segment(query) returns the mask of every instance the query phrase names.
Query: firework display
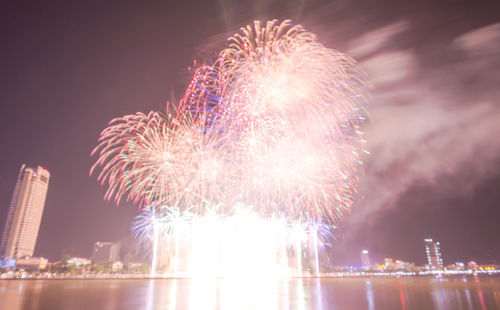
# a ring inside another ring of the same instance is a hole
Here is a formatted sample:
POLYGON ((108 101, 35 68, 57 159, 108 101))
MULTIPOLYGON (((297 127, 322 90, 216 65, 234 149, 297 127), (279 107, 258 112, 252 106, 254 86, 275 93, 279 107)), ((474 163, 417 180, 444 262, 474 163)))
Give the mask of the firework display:
POLYGON ((105 198, 119 200, 124 197, 140 204, 146 210, 137 217, 133 230, 145 239, 152 238, 157 252, 165 252, 170 271, 189 270, 196 273, 215 266, 234 266, 228 262, 241 262, 246 266, 252 263, 268 273, 292 265, 295 270, 303 271, 303 256, 313 257, 315 262, 309 269, 319 273, 318 248, 326 243, 332 227, 341 220, 354 202, 365 141, 360 126, 364 123, 367 98, 365 75, 357 69, 353 60, 344 54, 327 48, 301 26, 274 20, 263 23, 256 21, 228 39, 227 45, 212 64, 199 66, 177 107, 175 115, 155 113, 129 115, 113 120, 102 133, 98 145, 93 152, 98 158, 91 171, 99 170, 98 179, 109 186, 105 198), (203 264, 195 259, 203 255, 203 264), (297 263, 288 262, 292 255, 297 263), (189 267, 180 268, 187 260, 189 267), (246 244, 240 248, 234 245, 242 243, 246 244))
POLYGON ((108 200, 114 197, 118 204, 123 196, 142 205, 170 205, 177 204, 185 206, 193 205, 199 201, 215 199, 222 194, 214 192, 222 190, 216 187, 222 180, 217 177, 217 172, 223 167, 220 161, 224 156, 220 139, 221 135, 215 135, 205 131, 194 122, 187 119, 172 119, 155 112, 151 112, 147 115, 140 113, 126 116, 112 120, 109 126, 102 132, 99 144, 92 153, 99 151, 99 158, 92 168, 91 173, 97 168, 102 168, 98 178, 102 183, 108 182, 109 186, 105 196, 108 200))

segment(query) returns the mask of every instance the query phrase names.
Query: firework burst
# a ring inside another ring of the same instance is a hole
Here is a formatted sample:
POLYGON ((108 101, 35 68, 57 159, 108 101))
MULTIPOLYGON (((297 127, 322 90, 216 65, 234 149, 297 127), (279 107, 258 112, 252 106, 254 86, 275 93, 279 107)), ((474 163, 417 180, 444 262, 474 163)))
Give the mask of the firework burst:
POLYGON ((230 169, 237 172, 239 189, 238 198, 244 202, 258 207, 262 215, 281 213, 304 219, 327 219, 332 223, 338 221, 351 206, 355 195, 364 141, 359 127, 365 120, 363 107, 366 101, 366 88, 365 75, 356 69, 354 61, 346 55, 324 47, 315 36, 299 25, 293 26, 288 20, 280 24, 274 20, 263 24, 258 21, 241 29, 240 33, 229 38, 227 47, 220 52, 217 61, 211 66, 202 66, 196 73, 181 103, 181 110, 203 116, 211 115, 210 124, 226 134, 227 144, 234 162, 230 169))
MULTIPOLYGON (((179 222, 190 224, 192 235, 203 236, 204 227, 214 228, 211 224, 229 216, 235 224, 243 216, 249 221, 255 216, 265 221, 255 225, 265 227, 269 223, 279 228, 273 232, 276 240, 285 240, 282 233, 292 236, 293 242, 287 241, 296 251, 297 269, 301 268, 300 255, 307 240, 315 244, 316 269, 319 270, 318 245, 327 244, 331 227, 340 221, 352 205, 355 198, 365 141, 360 127, 365 121, 364 107, 367 101, 366 76, 356 68, 354 60, 344 54, 327 48, 301 26, 275 20, 262 23, 257 21, 232 36, 213 64, 199 67, 178 106, 175 118, 154 112, 126 116, 113 120, 103 132, 93 153, 99 156, 90 173, 99 168, 98 180, 108 184, 106 199, 114 198, 118 202, 124 197, 145 206, 157 206, 138 218, 135 228, 145 236, 151 233, 151 217, 162 229, 157 235, 175 235, 179 222), (251 209, 250 213, 242 212, 241 205, 251 209)), ((288 251, 279 245, 281 258, 288 251)), ((191 242, 203 239, 194 236, 191 242)))
POLYGON ((110 199, 114 197, 118 204, 123 196, 142 205, 150 205, 154 202, 158 205, 177 205, 186 208, 192 205, 198 205, 206 199, 217 199, 223 197, 221 181, 226 177, 219 177, 227 155, 222 151, 223 146, 220 142, 222 135, 211 134, 201 124, 186 116, 180 120, 166 117, 154 111, 147 114, 137 113, 112 120, 109 126, 102 133, 97 147, 93 150, 92 154, 99 153, 99 158, 91 169, 91 173, 98 168, 102 168, 98 178, 103 183, 107 182, 109 186, 105 198, 110 199))

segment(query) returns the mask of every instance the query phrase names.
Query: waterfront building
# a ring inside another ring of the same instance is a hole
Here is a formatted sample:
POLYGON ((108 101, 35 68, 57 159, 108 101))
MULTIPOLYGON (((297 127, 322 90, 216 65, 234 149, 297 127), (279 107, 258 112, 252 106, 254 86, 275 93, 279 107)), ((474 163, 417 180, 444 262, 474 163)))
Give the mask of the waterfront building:
MULTIPOLYGON (((140 273, 142 268, 143 268, 143 264, 141 263, 131 262, 127 264, 127 271, 130 273, 140 273)), ((146 268, 149 269, 149 267, 146 268)))
POLYGON ((447 270, 462 271, 466 269, 465 267, 466 267, 464 263, 462 262, 456 262, 453 264, 447 265, 445 269, 447 270))
POLYGON ((66 262, 68 266, 74 266, 77 268, 83 267, 87 266, 91 264, 91 260, 87 259, 88 258, 73 257, 68 259, 67 260, 66 262))
POLYGON ((118 272, 123 270, 123 268, 124 264, 122 262, 118 261, 114 262, 113 261, 111 268, 112 266, 112 271, 114 272, 118 272))
POLYGON ((7 216, 0 245, 0 257, 3 257, 3 266, 7 269, 13 267, 17 258, 33 256, 34 251, 44 208, 50 176, 49 171, 43 167, 32 168, 22 165, 18 175, 7 216))
POLYGON ((48 259, 41 257, 26 257, 24 258, 20 258, 16 259, 15 270, 23 270, 27 272, 36 272, 46 268, 48 264, 48 259))
POLYGON ((385 269, 391 269, 393 267, 394 263, 394 259, 392 258, 385 258, 384 261, 384 265, 383 265, 385 269))
POLYGON ((396 260, 394 264, 391 265, 391 269, 401 271, 413 271, 417 268, 416 267, 414 263, 400 260, 396 260))
POLYGON ((431 239, 427 238, 429 239, 424 239, 425 244, 426 254, 428 265, 429 268, 434 269, 440 269, 443 267, 443 263, 442 256, 440 249, 440 243, 431 239))
POLYGON ((111 242, 96 242, 93 248, 92 259, 96 264, 111 263, 119 260, 120 244, 111 242))
POLYGON ((409 262, 391 258, 385 258, 383 268, 386 271, 413 271, 417 268, 413 262, 409 262))

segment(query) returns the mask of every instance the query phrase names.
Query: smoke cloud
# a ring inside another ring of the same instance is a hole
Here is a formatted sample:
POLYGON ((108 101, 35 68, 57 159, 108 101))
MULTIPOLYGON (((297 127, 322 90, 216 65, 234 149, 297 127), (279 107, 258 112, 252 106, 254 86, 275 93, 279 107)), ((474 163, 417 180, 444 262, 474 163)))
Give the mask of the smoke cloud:
POLYGON ((354 232, 356 225, 369 225, 381 211, 397 206, 398 200, 415 182, 426 182, 449 191, 448 185, 439 184, 440 176, 454 176, 457 181, 452 190, 464 196, 471 192, 479 182, 489 175, 499 171, 491 171, 493 164, 500 156, 500 106, 498 101, 500 80, 500 24, 491 25, 461 34, 446 46, 440 46, 440 50, 429 49, 419 53, 411 49, 396 49, 394 42, 397 37, 404 35, 411 25, 399 22, 368 33, 351 42, 348 53, 360 60, 360 65, 368 74, 374 86, 372 103, 368 109, 372 123, 366 128, 371 155, 366 158, 366 167, 361 186, 361 200, 353 214, 346 219, 354 232))

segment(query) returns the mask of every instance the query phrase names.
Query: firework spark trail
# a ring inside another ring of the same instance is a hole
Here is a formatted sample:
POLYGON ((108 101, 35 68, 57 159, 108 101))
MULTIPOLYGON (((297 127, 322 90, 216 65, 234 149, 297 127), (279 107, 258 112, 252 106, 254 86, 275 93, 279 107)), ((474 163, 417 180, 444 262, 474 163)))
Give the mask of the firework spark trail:
MULTIPOLYGON (((158 113, 128 115, 112 121, 102 133, 97 146, 92 153, 99 157, 90 172, 100 169, 98 180, 109 185, 106 194, 107 199, 114 198, 118 204, 124 197, 145 206, 152 205, 161 206, 154 215, 163 232, 177 226, 176 221, 185 213, 191 226, 212 226, 206 223, 215 211, 218 216, 235 217, 241 204, 251 207, 254 214, 278 227, 282 220, 295 228, 286 232, 294 240, 289 243, 296 250, 297 268, 303 265, 301 259, 307 233, 315 235, 308 238, 315 244, 316 271, 319 267, 317 247, 329 236, 331 227, 340 221, 353 203, 357 190, 358 178, 365 141, 360 127, 365 121, 364 107, 367 101, 367 84, 365 75, 356 68, 354 60, 343 54, 323 46, 314 35, 299 25, 273 20, 265 23, 255 22, 228 39, 227 47, 222 50, 214 63, 199 67, 178 106, 176 116, 164 116, 158 113)), ((149 234, 147 215, 138 219, 137 229, 149 234)), ((177 256, 180 240, 176 235, 175 250, 177 256)), ((281 254, 286 252, 282 240, 279 244, 281 254)), ((283 239, 282 232, 277 232, 275 238, 283 239)), ((192 227, 192 234, 204 234, 192 227)), ((177 232, 169 231, 168 235, 175 236, 177 232)))

